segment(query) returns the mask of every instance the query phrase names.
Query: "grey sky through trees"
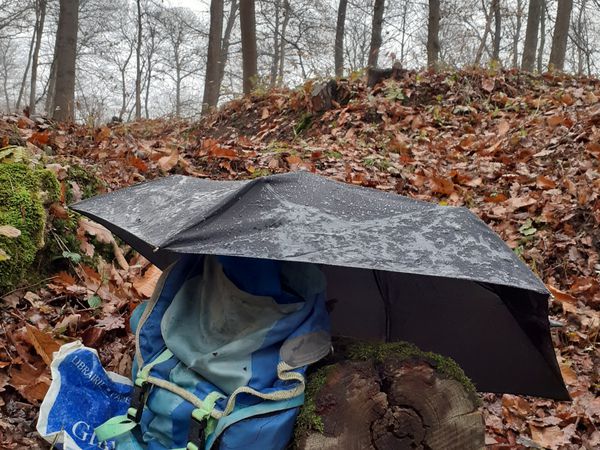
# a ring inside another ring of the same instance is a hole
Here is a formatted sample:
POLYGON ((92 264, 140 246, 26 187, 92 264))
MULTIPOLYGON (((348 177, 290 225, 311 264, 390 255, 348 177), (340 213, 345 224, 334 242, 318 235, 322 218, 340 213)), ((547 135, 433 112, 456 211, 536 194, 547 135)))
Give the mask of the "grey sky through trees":
MULTIPOLYGON (((197 116, 202 108, 209 28, 209 0, 142 0, 143 22, 141 66, 142 116, 197 116)), ((135 0, 80 0, 80 10, 75 91, 77 120, 98 123, 117 115, 128 121, 135 116, 137 13, 135 0)), ((289 0, 289 11, 283 14, 283 0, 256 0, 256 24, 259 88, 273 84, 273 67, 277 68, 276 84, 293 87, 300 85, 308 78, 328 77, 334 74, 334 48, 338 0, 289 0), (287 27, 281 28, 284 16, 287 27)), ((496 29, 493 19, 493 0, 440 0, 439 67, 465 67, 479 61, 484 67, 489 64, 493 55, 496 29)), ((0 0, 0 112, 16 111, 18 97, 29 99, 31 69, 25 75, 35 22, 35 0, 0 0)), ((423 0, 387 1, 383 17, 381 46, 378 61, 379 67, 390 67, 395 60, 408 68, 421 68, 427 65, 427 34, 428 2, 423 0)), ((600 71, 600 0, 574 0, 565 56, 564 71, 596 76, 600 71)), ((345 74, 365 68, 369 53, 374 0, 349 0, 346 13, 343 56, 345 74)), ((499 0, 501 20, 498 60, 503 67, 521 66, 529 0, 499 0)), ((46 19, 40 47, 36 87, 36 111, 43 113, 47 102, 58 16, 58 0, 48 0, 46 19)), ((221 103, 242 93, 242 67, 240 25, 237 16, 230 37, 219 97, 221 103)), ((548 66, 558 1, 545 1, 543 34, 546 45, 542 49, 538 42, 535 57, 544 71, 548 66)), ((224 0, 224 29, 230 10, 230 0, 224 0)), ((21 100, 19 109, 29 102, 21 100)))

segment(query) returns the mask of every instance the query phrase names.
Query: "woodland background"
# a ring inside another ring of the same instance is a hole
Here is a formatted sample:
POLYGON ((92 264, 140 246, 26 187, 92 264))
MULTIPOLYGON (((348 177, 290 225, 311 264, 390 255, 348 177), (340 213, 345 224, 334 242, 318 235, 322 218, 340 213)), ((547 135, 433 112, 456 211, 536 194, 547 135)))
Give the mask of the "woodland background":
POLYGON ((0 0, 0 111, 20 111, 25 107, 61 118, 73 116, 96 125, 116 117, 123 120, 164 116, 193 117, 209 107, 252 89, 298 85, 308 78, 347 74, 379 65, 389 67, 396 62, 409 69, 431 66, 457 68, 475 65, 493 65, 543 71, 549 67, 590 76, 600 71, 600 0, 406 0, 402 1, 364 0, 179 0, 172 2, 165 0, 0 0))

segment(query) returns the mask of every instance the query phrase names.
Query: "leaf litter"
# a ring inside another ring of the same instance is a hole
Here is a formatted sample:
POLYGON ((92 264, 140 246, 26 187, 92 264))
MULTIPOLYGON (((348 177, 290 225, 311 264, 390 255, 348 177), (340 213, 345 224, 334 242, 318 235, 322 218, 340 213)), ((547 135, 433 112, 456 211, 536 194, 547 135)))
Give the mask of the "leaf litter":
MULTIPOLYGON (((325 111, 312 109, 313 80, 294 90, 275 90, 234 100, 196 122, 181 120, 148 120, 91 127, 57 124, 42 118, 0 117, 0 162, 25 159, 25 155, 56 173, 63 195, 48 213, 57 217, 70 217, 65 205, 80 198, 174 173, 216 179, 252 178, 292 170, 307 170, 345 182, 371 187, 441 204, 467 207, 494 229, 546 284, 552 294, 550 305, 551 320, 562 326, 553 328, 552 337, 562 373, 573 400, 569 403, 511 395, 483 394, 487 445, 493 448, 595 449, 600 447, 600 255, 600 80, 557 74, 531 75, 512 70, 473 69, 459 72, 406 72, 400 80, 387 80, 369 89, 362 79, 342 79, 336 82, 344 98, 325 111), (68 169, 76 165, 103 181, 92 190, 68 169)), ((34 431, 37 408, 50 383, 48 365, 53 351, 62 343, 77 339, 98 349, 105 367, 129 376, 133 343, 127 324, 130 313, 141 300, 149 297, 161 271, 98 225, 78 216, 75 234, 79 248, 64 248, 68 265, 57 270, 47 279, 4 294, 0 303, 0 447, 9 449, 41 444, 34 431)), ((2 236, 16 236, 17 230, 1 227, 2 236)), ((0 258, 8 256, 0 247, 0 258)))

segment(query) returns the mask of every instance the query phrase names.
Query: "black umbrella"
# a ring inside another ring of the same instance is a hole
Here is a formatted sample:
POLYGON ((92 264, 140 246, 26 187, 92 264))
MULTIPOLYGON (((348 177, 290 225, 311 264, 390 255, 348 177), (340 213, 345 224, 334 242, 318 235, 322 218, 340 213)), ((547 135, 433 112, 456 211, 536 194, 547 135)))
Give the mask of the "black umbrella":
POLYGON ((72 208, 105 226, 162 269, 182 253, 230 255, 321 264, 327 279, 333 331, 335 335, 390 341, 406 340, 422 348, 455 358, 480 391, 516 393, 561 399, 569 399, 554 353, 550 336, 547 303, 549 294, 544 285, 513 253, 497 235, 467 209, 435 205, 376 190, 349 185, 304 172, 298 172, 241 181, 215 181, 179 176, 166 177, 76 203, 72 208))

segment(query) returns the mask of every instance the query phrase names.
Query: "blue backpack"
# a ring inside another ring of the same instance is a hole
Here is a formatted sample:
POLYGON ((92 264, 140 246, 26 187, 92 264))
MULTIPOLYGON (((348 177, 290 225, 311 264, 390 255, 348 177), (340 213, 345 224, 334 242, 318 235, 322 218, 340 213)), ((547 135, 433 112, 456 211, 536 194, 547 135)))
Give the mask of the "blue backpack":
POLYGON ((113 417, 95 430, 100 441, 115 439, 118 450, 211 449, 284 449, 292 437, 295 420, 304 397, 306 367, 326 355, 330 349, 329 321, 325 306, 325 278, 316 265, 233 257, 187 255, 164 271, 150 300, 136 308, 131 319, 136 341, 136 351, 133 371, 135 383, 132 403, 126 415, 113 417))

